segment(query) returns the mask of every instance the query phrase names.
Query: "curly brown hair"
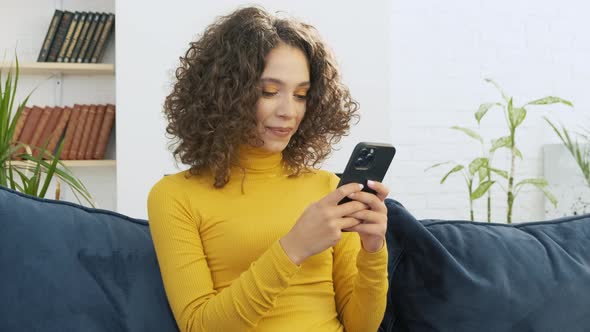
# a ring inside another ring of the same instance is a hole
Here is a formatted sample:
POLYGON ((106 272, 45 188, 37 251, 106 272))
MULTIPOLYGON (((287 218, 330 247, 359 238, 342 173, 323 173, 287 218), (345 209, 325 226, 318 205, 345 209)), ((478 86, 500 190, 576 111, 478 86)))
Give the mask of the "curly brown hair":
POLYGON ((198 174, 205 169, 211 170, 215 177, 214 186, 221 189, 230 179, 230 165, 238 165, 238 147, 245 142, 253 142, 256 147, 262 142, 256 130, 255 106, 261 94, 259 81, 264 69, 266 55, 281 43, 300 49, 307 57, 310 73, 310 88, 307 95, 306 112, 298 129, 283 152, 283 164, 291 176, 296 176, 323 161, 332 152, 332 145, 340 141, 341 137, 347 135, 352 118, 359 119, 358 111, 359 105, 351 96, 347 87, 342 83, 335 59, 313 26, 291 19, 284 19, 273 16, 260 7, 246 7, 221 17, 208 27, 197 41, 191 43, 175 73, 176 80, 171 94, 166 97, 164 111, 168 124, 166 130, 169 138, 173 139, 169 147, 173 152, 175 159, 190 166, 189 176, 198 174))

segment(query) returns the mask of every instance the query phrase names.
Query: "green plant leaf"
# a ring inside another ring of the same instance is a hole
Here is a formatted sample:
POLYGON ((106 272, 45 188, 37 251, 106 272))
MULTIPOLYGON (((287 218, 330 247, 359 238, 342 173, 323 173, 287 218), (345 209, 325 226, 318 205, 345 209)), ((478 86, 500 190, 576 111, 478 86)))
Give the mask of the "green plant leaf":
POLYGON ((489 175, 489 168, 487 167, 481 167, 478 171, 479 181, 480 183, 484 181, 489 175))
MULTIPOLYGON (((47 173, 44 184, 42 188, 40 193, 40 197, 45 197, 45 195, 58 164, 59 158, 54 156, 53 157, 52 162, 50 166, 47 171, 47 173)), ((64 143, 63 139, 59 144, 58 149, 56 155, 59 156, 61 153, 64 143)), ((45 156, 46 154, 46 146, 44 146, 40 154, 41 156, 45 156)))
POLYGON ((570 101, 563 99, 559 97, 551 96, 547 96, 549 97, 546 97, 529 102, 525 105, 544 105, 560 103, 563 104, 573 107, 573 105, 570 101))
POLYGON ((544 117, 545 121, 551 126, 554 131, 558 136, 562 143, 570 153, 576 162, 581 171, 585 178, 588 186, 590 187, 590 137, 586 136, 582 134, 579 134, 582 138, 586 140, 586 146, 580 145, 578 141, 573 139, 566 128, 562 124, 560 130, 548 119, 544 117))
POLYGON ((511 97, 507 105, 507 109, 509 125, 512 133, 514 129, 515 128, 513 120, 514 118, 514 113, 513 100, 511 97))
POLYGON ((487 78, 483 80, 487 81, 486 82, 490 83, 495 86, 498 91, 499 91, 502 96, 503 99, 507 102, 508 102, 510 98, 506 95, 498 83, 497 84, 494 80, 487 78))
POLYGON ((451 161, 447 161, 447 162, 438 163, 433 165, 429 167, 424 170, 425 172, 431 169, 438 167, 442 165, 445 165, 451 163, 451 161))
POLYGON ((525 118, 527 113, 525 108, 521 108, 513 108, 511 115, 512 116, 511 123, 513 124, 514 128, 516 128, 523 122, 525 118))
POLYGON ((457 130, 462 132, 475 139, 479 141, 483 144, 483 140, 481 136, 478 133, 471 129, 463 127, 455 126, 454 126, 450 128, 456 130, 457 130))
POLYGON ((487 167, 488 163, 488 159, 486 158, 480 157, 482 158, 477 158, 472 161, 469 166, 469 171, 471 175, 474 175, 477 171, 483 167, 487 167))
POLYGON ((506 179, 508 179, 509 176, 507 171, 502 170, 494 168, 489 168, 489 170, 501 176, 506 179))
POLYGON ((533 185, 539 187, 544 187, 548 185, 548 183, 545 179, 541 178, 529 178, 531 179, 526 179, 518 182, 515 187, 515 191, 516 190, 520 187, 528 184, 533 185))
POLYGON ((509 136, 505 136, 494 140, 492 140, 492 146, 490 150, 490 152, 493 152, 502 147, 509 148, 511 144, 512 140, 513 139, 509 136))
POLYGON ((465 168, 464 167, 463 165, 457 165, 452 169, 441 179, 440 184, 443 184, 450 175, 456 172, 458 172, 465 168))
POLYGON ((483 181, 473 193, 471 193, 471 200, 475 200, 483 196, 490 188, 495 182, 496 181, 483 181))
POLYGON ((522 160, 523 158, 523 156, 521 152, 518 148, 515 147, 514 150, 516 156, 522 160))
POLYGON ((479 125, 481 120, 490 109, 495 106, 502 106, 502 104, 498 103, 484 103, 480 105, 478 110, 475 114, 475 118, 479 125))
POLYGON ((547 188, 541 187, 538 189, 541 190, 545 196, 554 206, 555 207, 557 207, 558 200, 556 198, 547 188))

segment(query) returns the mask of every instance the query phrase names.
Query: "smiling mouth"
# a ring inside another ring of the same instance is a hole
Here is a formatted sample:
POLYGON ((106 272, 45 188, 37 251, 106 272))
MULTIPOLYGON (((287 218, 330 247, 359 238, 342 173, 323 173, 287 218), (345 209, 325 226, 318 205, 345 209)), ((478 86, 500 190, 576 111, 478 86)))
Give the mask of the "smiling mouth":
POLYGON ((270 127, 266 127, 268 131, 272 133, 277 136, 283 137, 288 135, 291 133, 292 129, 290 128, 270 127))

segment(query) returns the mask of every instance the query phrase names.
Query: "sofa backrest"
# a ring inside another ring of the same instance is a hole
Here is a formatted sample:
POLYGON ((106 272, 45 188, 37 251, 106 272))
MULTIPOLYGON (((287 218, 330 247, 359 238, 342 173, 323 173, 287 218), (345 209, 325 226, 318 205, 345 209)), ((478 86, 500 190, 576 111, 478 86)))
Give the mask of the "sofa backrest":
POLYGON ((109 211, 82 207, 72 203, 36 198, 0 187, 0 276, 0 331, 178 331, 167 301, 149 231, 147 221, 134 219, 109 211))
POLYGON ((480 222, 437 220, 416 220, 399 202, 387 200, 388 213, 389 287, 387 310, 380 331, 452 331, 456 332, 489 331, 536 331, 590 331, 590 215, 573 216, 554 220, 509 225, 480 222))

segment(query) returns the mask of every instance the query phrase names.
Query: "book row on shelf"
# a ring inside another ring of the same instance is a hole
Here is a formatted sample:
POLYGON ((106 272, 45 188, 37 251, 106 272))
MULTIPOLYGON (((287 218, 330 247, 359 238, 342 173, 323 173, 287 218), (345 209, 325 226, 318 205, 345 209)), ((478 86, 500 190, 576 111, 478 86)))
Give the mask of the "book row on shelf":
POLYGON ((115 22, 115 15, 111 13, 85 12, 75 12, 56 10, 51 21, 41 48, 37 62, 60 62, 83 63, 100 63, 108 42, 113 34, 115 22))
MULTIPOLYGON (((54 154, 59 143, 63 140, 63 146, 60 156, 60 160, 100 160, 104 157, 115 119, 115 105, 111 104, 95 105, 84 105, 76 104, 71 107, 42 107, 36 106, 24 108, 16 124, 14 134, 12 139, 13 143, 23 143, 36 148, 32 148, 33 155, 39 158, 42 146, 48 151, 54 154)), ((26 149, 22 148, 14 154, 13 159, 19 160, 18 155, 24 153, 26 149)))

